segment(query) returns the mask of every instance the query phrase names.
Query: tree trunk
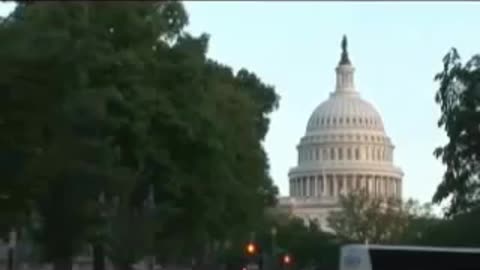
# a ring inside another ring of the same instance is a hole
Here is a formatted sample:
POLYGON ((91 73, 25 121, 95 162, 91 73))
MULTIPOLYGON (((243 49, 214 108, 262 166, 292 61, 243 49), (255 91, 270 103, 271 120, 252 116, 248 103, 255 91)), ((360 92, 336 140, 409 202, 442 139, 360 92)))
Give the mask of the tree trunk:
POLYGON ((104 247, 101 243, 97 243, 93 245, 93 270, 105 270, 105 251, 104 247))
POLYGON ((70 256, 69 258, 56 259, 53 263, 53 270, 71 270, 73 266, 73 260, 70 256))

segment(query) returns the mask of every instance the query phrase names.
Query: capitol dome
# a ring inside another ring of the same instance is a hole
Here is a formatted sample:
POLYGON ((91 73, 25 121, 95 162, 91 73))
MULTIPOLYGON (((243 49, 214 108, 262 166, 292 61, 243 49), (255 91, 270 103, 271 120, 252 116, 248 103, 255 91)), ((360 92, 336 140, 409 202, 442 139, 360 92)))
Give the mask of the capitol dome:
POLYGON ((361 129, 375 130, 379 132, 384 132, 383 122, 380 115, 374 107, 368 102, 362 99, 358 94, 354 95, 349 95, 332 93, 330 98, 326 101, 320 104, 314 111, 310 117, 307 126, 307 134, 320 133, 330 130, 361 129))
POLYGON ((289 206, 296 215, 307 220, 316 220, 325 226, 327 213, 338 207, 339 197, 363 188, 371 196, 401 198, 401 191, 403 172, 394 165, 394 146, 385 131, 381 115, 369 102, 363 99, 354 84, 354 68, 351 63, 347 50, 347 41, 345 37, 342 41, 342 52, 340 61, 336 69, 336 84, 335 89, 330 95, 328 99, 316 107, 308 120, 305 134, 301 139, 297 147, 298 153, 298 161, 296 166, 289 170, 289 191, 294 203, 290 200, 289 206))

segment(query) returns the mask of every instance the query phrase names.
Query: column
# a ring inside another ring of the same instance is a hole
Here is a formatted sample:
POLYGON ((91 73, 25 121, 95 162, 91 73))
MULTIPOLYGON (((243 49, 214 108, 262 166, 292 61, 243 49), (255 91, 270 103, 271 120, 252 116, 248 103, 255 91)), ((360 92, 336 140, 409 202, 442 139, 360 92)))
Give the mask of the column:
POLYGON ((293 196, 298 196, 298 178, 294 178, 292 179, 293 181, 292 180, 293 189, 293 196))
POLYGON ((338 180, 337 175, 332 175, 333 189, 333 197, 338 197, 338 180))
POLYGON ((391 195, 389 196, 394 197, 396 196, 395 187, 395 183, 393 178, 391 177, 389 177, 390 189, 390 193, 391 195))
POLYGON ((376 194, 376 181, 375 176, 371 176, 370 180, 371 184, 371 193, 374 197, 376 194))
POLYGON ((306 190, 307 192, 307 187, 306 183, 307 185, 306 177, 302 177, 302 195, 303 197, 307 196, 306 190))
POLYGON ((298 196, 298 178, 294 178, 293 180, 293 184, 294 188, 293 187, 294 195, 294 196, 298 196))
POLYGON ((371 195, 370 194, 372 193, 371 188, 371 179, 369 175, 365 175, 364 178, 365 176, 364 180, 365 184, 365 188, 367 192, 367 194, 371 195))
POLYGON ((395 179, 397 187, 397 197, 400 198, 401 198, 402 194, 402 192, 401 179, 395 179))
POLYGON ((315 189, 315 185, 316 187, 315 183, 317 179, 316 179, 314 175, 310 176, 310 196, 314 197, 316 196, 315 193, 316 192, 315 189))
POLYGON ((289 195, 291 196, 295 195, 293 193, 293 186, 294 178, 290 178, 289 181, 289 195))
POLYGON ((397 198, 397 185, 395 180, 392 176, 390 179, 392 192, 392 197, 397 198))
POLYGON ((299 177, 298 180, 298 196, 301 197, 303 196, 303 177, 299 177))
POLYGON ((387 194, 386 189, 387 191, 385 177, 381 177, 380 179, 381 181, 381 185, 382 189, 381 187, 382 196, 386 196, 387 194))
POLYGON ((307 192, 306 197, 310 197, 310 190, 311 192, 310 187, 310 180, 311 180, 309 176, 307 176, 306 179, 306 181, 305 181, 307 185, 307 192))
POLYGON ((324 174, 322 175, 323 187, 323 196, 325 196, 325 197, 329 195, 329 192, 330 188, 326 174, 324 174))
POLYGON ((356 186, 357 190, 360 190, 364 188, 363 185, 363 175, 359 175, 361 174, 357 175, 356 176, 357 185, 356 186))

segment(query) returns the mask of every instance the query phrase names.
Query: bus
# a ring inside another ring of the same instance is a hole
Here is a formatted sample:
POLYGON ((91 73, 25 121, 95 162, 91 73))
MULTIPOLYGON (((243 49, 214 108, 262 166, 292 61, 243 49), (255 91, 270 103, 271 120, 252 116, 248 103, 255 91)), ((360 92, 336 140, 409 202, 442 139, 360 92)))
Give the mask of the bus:
POLYGON ((464 248, 432 247, 410 246, 365 245, 357 244, 346 245, 341 248, 340 255, 340 270, 475 270, 480 270, 480 248, 464 248))

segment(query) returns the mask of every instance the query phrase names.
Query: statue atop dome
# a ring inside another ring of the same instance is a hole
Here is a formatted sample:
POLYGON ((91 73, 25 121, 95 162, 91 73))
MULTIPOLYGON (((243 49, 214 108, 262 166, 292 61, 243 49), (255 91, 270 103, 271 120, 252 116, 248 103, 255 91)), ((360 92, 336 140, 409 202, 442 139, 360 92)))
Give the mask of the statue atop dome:
POLYGON ((349 65, 351 64, 350 60, 348 56, 347 45, 347 39, 346 35, 344 35, 341 42, 341 46, 342 50, 341 59, 339 65, 349 65))

